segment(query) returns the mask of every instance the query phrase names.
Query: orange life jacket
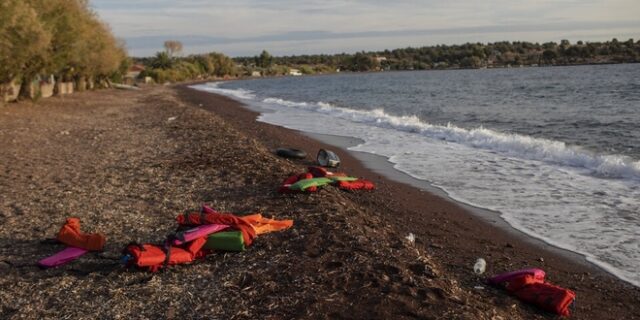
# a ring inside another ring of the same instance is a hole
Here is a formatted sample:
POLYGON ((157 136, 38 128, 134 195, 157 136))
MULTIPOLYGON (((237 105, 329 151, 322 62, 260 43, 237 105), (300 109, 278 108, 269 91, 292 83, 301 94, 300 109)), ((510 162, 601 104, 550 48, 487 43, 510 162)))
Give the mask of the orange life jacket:
POLYGON ((372 182, 367 180, 359 179, 360 180, 352 181, 337 181, 336 184, 339 189, 346 190, 374 190, 375 186, 372 182))
POLYGON ((201 237, 190 242, 179 246, 170 246, 166 249, 162 246, 150 244, 145 244, 139 245, 135 244, 131 244, 125 248, 124 254, 131 255, 131 260, 128 261, 128 265, 132 265, 155 272, 167 265, 172 265, 189 263, 206 255, 208 251, 201 250, 206 242, 206 237, 201 237))
POLYGON ((91 251, 102 251, 106 240, 105 236, 100 233, 88 234, 83 233, 80 229, 80 219, 76 218, 67 218, 66 222, 60 230, 57 237, 57 240, 67 245, 91 251))

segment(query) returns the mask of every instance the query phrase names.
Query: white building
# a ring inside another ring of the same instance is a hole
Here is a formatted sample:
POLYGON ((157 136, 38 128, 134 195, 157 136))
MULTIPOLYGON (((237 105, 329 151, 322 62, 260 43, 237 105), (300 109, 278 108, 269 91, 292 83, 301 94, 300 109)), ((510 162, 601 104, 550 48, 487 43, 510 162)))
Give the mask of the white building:
POLYGON ((300 70, 298 69, 290 68, 289 71, 289 75, 294 76, 301 76, 302 74, 300 70))

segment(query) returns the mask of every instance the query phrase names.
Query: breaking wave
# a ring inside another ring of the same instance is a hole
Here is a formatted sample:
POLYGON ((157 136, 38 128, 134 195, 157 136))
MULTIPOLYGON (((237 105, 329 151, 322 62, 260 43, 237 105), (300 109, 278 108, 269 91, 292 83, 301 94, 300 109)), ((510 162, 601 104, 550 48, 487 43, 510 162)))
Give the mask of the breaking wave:
MULTIPOLYGON (((500 153, 506 156, 529 160, 541 161, 546 163, 588 170, 588 174, 601 178, 629 179, 640 180, 640 161, 635 161, 629 157, 620 155, 606 155, 594 153, 576 146, 570 146, 563 142, 517 134, 505 133, 482 127, 467 129, 450 124, 445 126, 426 123, 414 115, 410 116, 397 116, 389 114, 382 109, 366 110, 359 110, 336 106, 325 102, 312 103, 291 101, 278 98, 266 98, 261 101, 268 105, 302 109, 369 125, 418 134, 432 139, 436 139, 500 153)), ((195 89, 221 94, 247 100, 255 100, 256 96, 252 91, 244 89, 225 89, 219 87, 220 82, 216 82, 191 86, 195 89)))
POLYGON ((266 98, 262 102, 293 108, 302 108, 309 111, 321 113, 355 122, 419 134, 432 139, 436 139, 500 153, 506 156, 530 160, 542 161, 551 164, 588 169, 590 174, 602 178, 620 178, 640 180, 640 161, 634 161, 628 156, 595 154, 576 146, 570 146, 560 141, 538 138, 517 134, 505 133, 481 127, 470 129, 461 128, 451 124, 444 126, 425 123, 416 116, 396 116, 386 113, 383 109, 365 110, 358 110, 336 106, 323 102, 313 103, 289 101, 277 98, 266 98))
POLYGON ((220 82, 212 82, 208 83, 189 86, 192 88, 198 90, 210 92, 238 98, 240 99, 251 100, 255 98, 255 93, 254 95, 252 91, 243 89, 225 89, 219 87, 220 82))

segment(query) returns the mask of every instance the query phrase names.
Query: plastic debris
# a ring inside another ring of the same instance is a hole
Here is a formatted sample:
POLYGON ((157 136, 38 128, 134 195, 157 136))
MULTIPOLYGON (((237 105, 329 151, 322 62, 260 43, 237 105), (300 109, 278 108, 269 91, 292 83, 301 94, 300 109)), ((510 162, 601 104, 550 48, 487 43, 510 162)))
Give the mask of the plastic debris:
POLYGON ((486 261, 482 258, 478 258, 473 268, 475 273, 478 275, 482 275, 485 272, 486 268, 486 261))
POLYGON ((413 233, 409 233, 405 238, 406 239, 410 242, 408 243, 414 244, 415 242, 415 235, 413 233))

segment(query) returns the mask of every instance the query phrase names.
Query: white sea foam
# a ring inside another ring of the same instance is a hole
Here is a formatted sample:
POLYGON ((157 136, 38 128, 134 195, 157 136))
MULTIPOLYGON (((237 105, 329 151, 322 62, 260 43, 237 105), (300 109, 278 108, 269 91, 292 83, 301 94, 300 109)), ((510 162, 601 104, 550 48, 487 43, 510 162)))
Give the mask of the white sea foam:
POLYGON ((219 87, 220 82, 212 82, 208 83, 189 86, 192 88, 198 90, 216 93, 228 96, 245 100, 250 100, 256 98, 252 91, 243 89, 227 89, 219 87))
POLYGON ((219 93, 238 98, 247 103, 272 110, 259 116, 261 121, 310 132, 356 137, 366 142, 351 149, 387 156, 397 169, 441 188, 456 200, 497 211, 513 227, 556 246, 582 254, 591 261, 630 283, 640 286, 640 245, 637 240, 640 236, 640 164, 621 156, 595 154, 555 141, 499 132, 485 128, 465 129, 451 125, 443 126, 428 124, 413 116, 401 117, 390 115, 380 109, 369 111, 349 109, 325 103, 296 102, 273 98, 259 99, 250 91, 225 89, 214 86, 207 86, 206 91, 219 93))
POLYGON ((322 102, 315 103, 295 102, 274 98, 267 98, 262 101, 271 104, 276 104, 288 107, 302 108, 355 122, 363 123, 379 127, 420 134, 430 138, 463 144, 467 146, 499 152, 505 155, 525 159, 543 161, 549 163, 588 169, 589 173, 599 177, 640 179, 640 161, 633 161, 627 157, 619 155, 602 155, 594 154, 576 147, 567 146, 564 142, 538 138, 516 134, 503 133, 485 128, 464 129, 450 124, 446 126, 434 125, 421 121, 417 116, 396 116, 388 114, 383 109, 365 110, 358 110, 334 106, 328 103, 322 102))

